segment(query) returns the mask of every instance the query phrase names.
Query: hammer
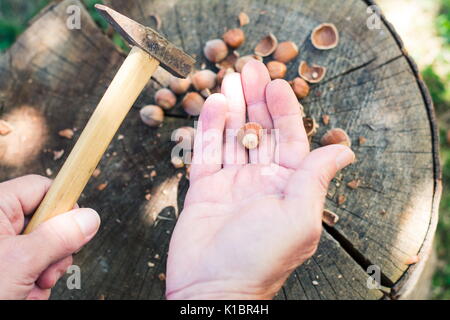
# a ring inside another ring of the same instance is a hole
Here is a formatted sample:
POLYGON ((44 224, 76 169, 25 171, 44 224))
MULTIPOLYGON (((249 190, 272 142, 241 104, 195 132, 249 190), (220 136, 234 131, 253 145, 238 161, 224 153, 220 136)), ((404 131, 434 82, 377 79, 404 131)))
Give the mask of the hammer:
POLYGON ((187 77, 192 70, 195 60, 152 29, 144 26, 105 6, 97 4, 96 8, 99 12, 114 28, 125 39, 131 44, 132 48, 95 110, 70 154, 24 232, 29 233, 36 229, 40 224, 57 215, 72 210, 101 158, 124 119, 139 95, 159 65, 163 67, 176 77, 187 77))

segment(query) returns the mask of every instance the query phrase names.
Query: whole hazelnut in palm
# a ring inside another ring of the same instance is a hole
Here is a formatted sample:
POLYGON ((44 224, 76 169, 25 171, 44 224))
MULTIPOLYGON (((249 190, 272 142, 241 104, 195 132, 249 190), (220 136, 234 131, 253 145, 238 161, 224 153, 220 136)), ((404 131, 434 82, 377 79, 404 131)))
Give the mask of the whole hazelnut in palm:
POLYGON ((341 144, 350 147, 351 145, 351 141, 347 133, 342 129, 338 128, 334 128, 326 132, 324 136, 321 138, 320 143, 322 146, 334 144, 341 144))

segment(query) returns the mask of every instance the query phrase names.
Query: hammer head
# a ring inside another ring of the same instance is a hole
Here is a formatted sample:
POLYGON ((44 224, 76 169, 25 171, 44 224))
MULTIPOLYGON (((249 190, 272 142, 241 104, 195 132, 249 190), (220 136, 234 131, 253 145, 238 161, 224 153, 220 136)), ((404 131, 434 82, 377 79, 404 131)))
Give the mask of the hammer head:
POLYGON ((175 76, 184 78, 187 77, 192 70, 195 63, 194 59, 178 48, 151 28, 144 26, 104 5, 97 4, 95 7, 104 18, 112 25, 115 30, 133 46, 137 46, 159 61, 162 67, 175 76))

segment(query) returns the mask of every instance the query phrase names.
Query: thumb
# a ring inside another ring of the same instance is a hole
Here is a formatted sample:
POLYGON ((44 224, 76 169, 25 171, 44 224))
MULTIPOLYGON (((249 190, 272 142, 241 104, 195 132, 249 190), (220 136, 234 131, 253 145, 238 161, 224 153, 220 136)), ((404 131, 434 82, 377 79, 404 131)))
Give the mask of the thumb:
POLYGON ((100 224, 100 217, 93 209, 76 209, 66 213, 57 216, 40 225, 36 230, 29 234, 20 236, 19 246, 25 254, 30 255, 33 263, 29 265, 27 271, 29 275, 38 276, 52 264, 72 254, 77 251, 91 239, 96 233, 100 224))
POLYGON ((286 189, 286 197, 307 199, 323 203, 329 184, 335 176, 337 172, 355 161, 355 155, 351 149, 343 145, 330 145, 314 150, 305 157, 300 166, 291 178, 286 189))

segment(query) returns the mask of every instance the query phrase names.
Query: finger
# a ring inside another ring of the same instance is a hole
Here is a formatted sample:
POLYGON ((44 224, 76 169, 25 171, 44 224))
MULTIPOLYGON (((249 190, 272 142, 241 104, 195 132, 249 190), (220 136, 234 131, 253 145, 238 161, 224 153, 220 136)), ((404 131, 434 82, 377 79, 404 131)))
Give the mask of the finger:
POLYGON ((246 118, 246 108, 245 99, 243 91, 241 77, 239 73, 231 73, 225 77, 222 83, 222 92, 228 101, 228 108, 225 126, 226 132, 225 132, 224 155, 224 167, 236 165, 242 165, 247 163, 247 153, 245 149, 237 140, 237 131, 245 124, 246 118))
POLYGON ((51 294, 51 290, 49 289, 42 289, 37 286, 35 286, 30 292, 26 298, 26 300, 48 300, 51 294))
POLYGON ((290 85, 284 80, 273 80, 267 87, 266 92, 266 99, 269 111, 273 122, 274 128, 278 130, 277 139, 277 144, 275 152, 277 159, 277 163, 287 168, 294 169, 298 169, 303 159, 309 152, 309 142, 304 127, 300 109, 300 105, 290 85))
POLYGON ((28 175, 1 183, 0 184, 0 214, 3 213, 9 220, 16 234, 17 234, 23 229, 24 221, 24 216, 34 212, 48 190, 53 180, 37 175, 28 175))
POLYGON ((68 256, 57 262, 53 264, 49 267, 41 274, 36 283, 41 289, 50 289, 54 287, 56 283, 64 274, 68 268, 72 265, 73 261, 72 256, 68 256))
POLYGON ((248 61, 243 68, 241 76, 245 99, 247 106, 247 112, 250 121, 260 123, 265 129, 269 129, 273 128, 272 120, 266 104, 266 94, 265 96, 266 87, 271 81, 268 71, 264 64, 261 62, 255 60, 253 61, 248 61))
POLYGON ((213 94, 206 100, 199 119, 194 146, 194 152, 190 175, 190 180, 194 181, 201 178, 218 172, 222 167, 223 131, 224 131, 227 108, 227 101, 224 95, 220 94, 213 94))
POLYGON ((354 161, 354 154, 349 147, 341 145, 330 145, 313 151, 307 155, 301 165, 291 177, 286 187, 284 203, 286 206, 286 213, 293 217, 293 221, 300 221, 303 229, 306 225, 309 230, 309 242, 314 243, 319 239, 322 228, 322 215, 325 198, 329 184, 338 171, 354 161), (300 216, 298 208, 300 204, 306 209, 300 216))
POLYGON ((303 161, 288 183, 285 192, 286 198, 294 198, 309 199, 313 202, 323 203, 329 184, 338 171, 352 163, 355 158, 353 151, 348 147, 341 145, 330 145, 315 150, 308 154, 303 161))
POLYGON ((76 209, 53 218, 40 225, 36 230, 29 234, 16 237, 16 246, 23 256, 22 261, 24 263, 19 263, 16 271, 24 277, 37 279, 43 271, 56 262, 76 252, 92 238, 98 230, 100 223, 100 217, 93 209, 76 209), (30 261, 33 263, 26 263, 30 261))

